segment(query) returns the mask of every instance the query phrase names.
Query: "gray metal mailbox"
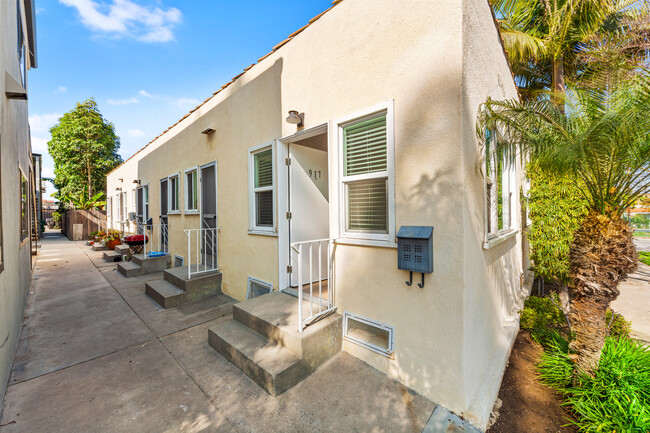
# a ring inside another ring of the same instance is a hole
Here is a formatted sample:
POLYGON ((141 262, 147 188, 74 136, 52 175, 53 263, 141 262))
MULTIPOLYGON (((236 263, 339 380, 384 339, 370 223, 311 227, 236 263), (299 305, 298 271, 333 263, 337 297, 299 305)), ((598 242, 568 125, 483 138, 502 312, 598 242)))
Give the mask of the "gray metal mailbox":
POLYGON ((433 272, 433 226, 402 226, 399 230, 397 235, 398 243, 398 269, 405 270, 410 272, 410 280, 405 283, 410 286, 412 283, 412 273, 417 272, 422 273, 422 283, 418 283, 419 288, 424 286, 424 274, 433 272))

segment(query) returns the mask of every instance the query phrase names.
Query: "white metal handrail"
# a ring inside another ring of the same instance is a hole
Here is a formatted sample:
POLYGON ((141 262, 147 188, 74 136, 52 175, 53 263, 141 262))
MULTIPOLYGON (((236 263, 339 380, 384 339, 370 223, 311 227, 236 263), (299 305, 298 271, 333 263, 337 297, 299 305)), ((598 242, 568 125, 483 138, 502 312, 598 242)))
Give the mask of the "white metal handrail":
POLYGON ((304 328, 311 322, 335 310, 334 301, 334 286, 332 276, 332 239, 319 239, 315 240, 292 243, 291 247, 297 254, 298 278, 298 332, 303 332, 304 328), (303 253, 308 254, 309 268, 308 276, 309 292, 309 316, 305 317, 303 298, 304 298, 303 283, 303 253), (318 269, 317 280, 314 270, 314 250, 317 250, 318 269), (327 292, 327 300, 323 299, 322 290, 324 281, 326 282, 327 292), (314 300, 314 285, 317 285, 318 293, 317 301, 314 300), (326 259, 326 269, 322 270, 323 260, 323 249, 326 259), (318 309, 315 312, 314 303, 316 302, 318 309))
POLYGON ((145 236, 143 244, 143 258, 145 259, 149 257, 152 252, 168 254, 169 252, 169 224, 147 224, 143 222, 137 222, 137 233, 142 234, 145 236))
POLYGON ((185 229, 184 232, 187 237, 187 257, 188 279, 191 279, 191 276, 196 274, 214 271, 218 270, 218 234, 219 228, 201 228, 199 229, 185 229), (192 268, 192 253, 195 252, 196 262, 194 270, 192 268))

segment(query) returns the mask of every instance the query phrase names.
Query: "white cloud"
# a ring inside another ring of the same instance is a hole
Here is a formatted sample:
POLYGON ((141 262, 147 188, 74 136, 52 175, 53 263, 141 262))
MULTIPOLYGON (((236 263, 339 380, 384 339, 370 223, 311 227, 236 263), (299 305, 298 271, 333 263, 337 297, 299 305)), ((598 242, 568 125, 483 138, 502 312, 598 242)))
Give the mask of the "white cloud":
POLYGON ((58 122, 58 119, 63 116, 58 113, 50 113, 52 114, 35 115, 29 116, 30 129, 32 133, 40 134, 41 133, 49 133, 49 129, 58 122))
POLYGON ((178 9, 171 7, 165 10, 157 7, 152 8, 139 5, 131 0, 112 0, 112 4, 98 3, 91 0, 58 0, 64 5, 76 8, 84 25, 92 31, 118 37, 127 36, 146 42, 166 42, 174 39, 172 28, 182 20, 182 13, 178 9))
POLYGON ((43 166, 42 169, 42 177, 53 178, 55 177, 54 173, 54 169, 49 167, 43 166))
POLYGON ((132 98, 124 99, 119 99, 115 100, 110 98, 107 102, 112 105, 125 105, 137 103, 140 101, 134 97, 130 97, 132 98))
POLYGON ((193 108, 198 105, 200 101, 190 98, 177 98, 176 103, 179 107, 184 108, 193 108))
POLYGON ((145 133, 143 131, 136 129, 130 129, 127 131, 127 135, 130 137, 141 137, 145 136, 145 133))
POLYGON ((59 86, 56 92, 54 93, 66 93, 67 91, 67 87, 63 86, 59 86))
POLYGON ((32 152, 40 154, 44 154, 47 153, 47 143, 49 140, 37 137, 32 136, 31 139, 32 148, 32 152))
POLYGON ((138 93, 142 96, 150 98, 154 98, 154 96, 144 90, 140 90, 138 93))

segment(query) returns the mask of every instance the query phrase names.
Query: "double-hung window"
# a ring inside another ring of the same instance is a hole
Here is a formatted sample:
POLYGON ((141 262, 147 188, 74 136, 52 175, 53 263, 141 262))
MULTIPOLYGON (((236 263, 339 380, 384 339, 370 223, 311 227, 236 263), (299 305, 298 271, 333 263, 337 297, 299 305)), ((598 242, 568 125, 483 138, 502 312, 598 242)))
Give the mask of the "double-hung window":
POLYGON ((198 183, 197 168, 185 170, 185 212, 198 212, 198 183))
POLYGON ((30 196, 29 191, 29 185, 28 181, 21 171, 19 169, 20 173, 21 183, 20 182, 21 202, 21 214, 20 225, 21 229, 20 234, 20 242, 22 242, 29 237, 29 200, 30 196))
POLYGON ((170 213, 176 213, 180 211, 180 193, 180 183, 179 174, 168 177, 169 184, 168 182, 169 195, 168 204, 170 213))
POLYGON ((274 169, 273 165, 274 157, 273 145, 271 144, 249 150, 250 196, 250 228, 251 232, 273 232, 275 228, 274 169))
POLYGON ((486 130, 485 147, 486 196, 486 228, 488 240, 509 233, 515 228, 514 208, 514 192, 516 188, 516 166, 514 157, 506 152, 497 152, 497 145, 498 135, 496 130, 486 130))
POLYGON ((394 242, 393 158, 392 127, 392 111, 390 107, 347 123, 340 124, 340 138, 342 142, 341 193, 342 212, 341 233, 343 237, 388 242, 394 242))

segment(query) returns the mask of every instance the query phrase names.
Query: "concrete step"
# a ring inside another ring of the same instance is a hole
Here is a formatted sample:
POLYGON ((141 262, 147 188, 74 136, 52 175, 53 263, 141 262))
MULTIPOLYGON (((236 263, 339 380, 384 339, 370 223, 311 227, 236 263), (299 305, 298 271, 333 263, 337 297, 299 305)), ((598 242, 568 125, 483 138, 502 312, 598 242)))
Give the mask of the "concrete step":
POLYGON ((310 368, 296 355, 275 342, 271 341, 235 320, 231 320, 217 324, 208 330, 208 338, 209 344, 235 365, 256 383, 272 396, 280 395, 299 382, 311 373, 310 368))
POLYGON ((185 302, 186 296, 186 292, 180 289, 171 283, 163 279, 146 282, 145 287, 145 293, 165 309, 171 308, 179 305, 185 302))
POLYGON ((103 252, 103 259, 110 262, 121 261, 121 255, 117 252, 112 250, 108 250, 103 252))
POLYGON ((143 268, 143 273, 150 273, 163 271, 171 266, 171 255, 168 254, 164 256, 156 257, 149 257, 145 258, 143 254, 136 254, 131 256, 131 261, 139 265, 143 268))
MULTIPOLYGON (((342 328, 342 316, 336 313, 332 313, 305 328, 302 333, 298 333, 298 299, 290 295, 278 292, 272 292, 237 304, 233 306, 233 318, 253 330, 286 348, 312 365, 317 366, 321 364, 341 350, 342 328)), ((309 314, 309 302, 303 300, 303 311, 305 315, 309 314)), ((314 304, 314 311, 318 310, 318 306, 314 304)))
POLYGON ((141 266, 131 261, 127 262, 121 262, 117 264, 117 269, 120 273, 126 277, 131 277, 142 274, 143 270, 141 266))
POLYGON ((93 251, 104 251, 109 249, 104 245, 95 243, 92 247, 93 251))
POLYGON ((187 278, 188 268, 185 266, 165 270, 163 274, 164 279, 175 285, 189 294, 196 294, 199 296, 216 294, 221 292, 222 276, 221 272, 215 271, 192 275, 190 280, 187 278))

